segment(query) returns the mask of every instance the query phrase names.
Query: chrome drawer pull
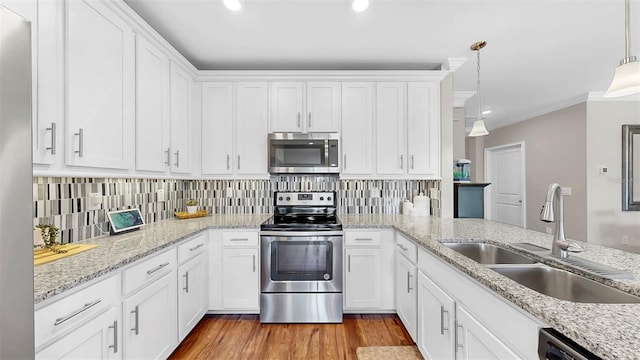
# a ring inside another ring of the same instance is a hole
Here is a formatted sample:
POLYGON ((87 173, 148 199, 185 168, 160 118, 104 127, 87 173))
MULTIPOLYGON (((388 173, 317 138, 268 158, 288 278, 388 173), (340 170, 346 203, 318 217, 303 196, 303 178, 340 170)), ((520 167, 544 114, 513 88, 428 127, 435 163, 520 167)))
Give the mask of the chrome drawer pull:
POLYGON ((464 348, 463 344, 459 343, 458 341, 461 337, 461 332, 462 332, 463 328, 462 324, 461 326, 456 320, 456 337, 455 339, 456 349, 459 348, 464 348), (459 329, 462 331, 459 331, 457 330, 459 329))
POLYGON ((308 117, 308 127, 310 128, 312 127, 311 112, 309 112, 308 117))
POLYGON ((408 252, 408 248, 399 243, 396 245, 402 249, 402 250, 406 252, 407 250, 408 252))
POLYGON ((300 128, 301 126, 301 114, 302 113, 298 112, 297 117, 297 127, 300 128))
POLYGON ((189 249, 190 251, 194 251, 204 246, 204 244, 202 243, 194 247, 189 249))
POLYGON ((147 271, 147 274, 150 275, 165 267, 169 265, 169 262, 167 262, 159 265, 155 268, 147 271))
POLYGON ((113 325, 112 325, 107 328, 113 328, 114 332, 114 338, 113 345, 108 346, 108 348, 113 348, 113 353, 118 353, 118 345, 117 326, 117 320, 114 320, 113 325))
POLYGON ((371 238, 356 238, 355 241, 373 241, 373 239, 371 238))
POLYGON ((78 132, 73 134, 79 138, 78 143, 79 147, 78 150, 74 150, 74 152, 78 154, 79 157, 83 157, 83 150, 84 146, 83 139, 84 138, 83 134, 83 130, 81 127, 78 132))
POLYGON ((139 334, 139 307, 140 306, 136 305, 134 310, 130 312, 133 314, 135 314, 135 327, 130 330, 133 331, 134 331, 136 336, 137 335, 139 334))
POLYGON ((101 299, 100 299, 93 301, 94 302, 87 303, 81 308, 73 312, 66 316, 59 318, 55 319, 54 326, 57 326, 76 316, 94 306, 101 302, 101 299))
POLYGON ((245 242, 250 240, 247 238, 233 238, 231 239, 230 240, 230 241, 235 242, 242 242, 240 241, 245 242))
POLYGON ((256 270, 256 255, 253 255, 253 271, 255 274, 256 270))
POLYGON ((185 279, 185 287, 183 289, 187 294, 189 291, 189 274, 187 271, 183 276, 185 279))
POLYGON ((175 164, 176 168, 179 168, 180 159, 179 156, 179 151, 178 149, 175 153, 176 160, 175 164))
POLYGON ((444 314, 446 313, 448 317, 448 311, 444 310, 444 306, 441 306, 441 314, 440 318, 441 322, 441 335, 444 335, 444 331, 449 331, 449 328, 444 326, 444 314))
POLYGON ((165 151, 166 155, 166 159, 165 164, 166 166, 170 166, 170 148, 167 148, 165 151))
POLYGON ((230 155, 227 154, 226 157, 227 170, 231 169, 230 168, 230 155))

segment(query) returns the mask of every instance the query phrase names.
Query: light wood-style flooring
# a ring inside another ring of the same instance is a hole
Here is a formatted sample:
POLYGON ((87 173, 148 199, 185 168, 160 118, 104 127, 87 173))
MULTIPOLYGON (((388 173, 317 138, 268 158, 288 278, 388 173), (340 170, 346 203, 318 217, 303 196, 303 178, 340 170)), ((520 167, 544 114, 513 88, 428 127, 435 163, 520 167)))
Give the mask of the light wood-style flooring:
POLYGON ((386 314, 382 315, 344 315, 343 324, 260 324, 258 315, 206 315, 173 353, 169 359, 261 359, 302 359, 306 360, 323 359, 357 359, 356 348, 367 346, 401 346, 414 344, 397 315, 386 314))

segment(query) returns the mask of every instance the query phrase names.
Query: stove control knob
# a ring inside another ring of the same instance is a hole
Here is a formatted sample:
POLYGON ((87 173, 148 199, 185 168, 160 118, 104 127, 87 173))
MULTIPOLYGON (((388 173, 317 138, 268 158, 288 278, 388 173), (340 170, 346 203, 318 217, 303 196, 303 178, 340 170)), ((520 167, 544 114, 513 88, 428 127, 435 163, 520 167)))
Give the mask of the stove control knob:
POLYGON ((281 201, 283 200, 283 197, 279 197, 278 200, 281 201))
POLYGON ((323 201, 324 199, 324 197, 320 197, 320 201, 323 201))
POLYGON ((286 197, 286 200, 289 201, 292 199, 290 197, 286 197))
POLYGON ((327 197, 327 201, 331 201, 333 199, 331 197, 327 197))

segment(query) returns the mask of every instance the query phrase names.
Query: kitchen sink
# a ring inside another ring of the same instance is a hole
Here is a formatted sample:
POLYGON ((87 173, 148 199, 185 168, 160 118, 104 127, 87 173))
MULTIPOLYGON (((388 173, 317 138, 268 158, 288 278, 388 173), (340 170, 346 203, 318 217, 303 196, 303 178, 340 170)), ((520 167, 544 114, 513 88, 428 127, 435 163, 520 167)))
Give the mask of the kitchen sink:
POLYGON ((597 282, 567 271, 550 267, 542 264, 534 265, 502 266, 491 266, 493 270, 533 290, 543 294, 563 300, 584 303, 640 303, 640 297, 635 296, 614 288, 597 282))
POLYGON ((484 243, 442 243, 442 245, 446 246, 475 261, 481 264, 534 264, 537 262, 516 252, 492 244, 484 243))

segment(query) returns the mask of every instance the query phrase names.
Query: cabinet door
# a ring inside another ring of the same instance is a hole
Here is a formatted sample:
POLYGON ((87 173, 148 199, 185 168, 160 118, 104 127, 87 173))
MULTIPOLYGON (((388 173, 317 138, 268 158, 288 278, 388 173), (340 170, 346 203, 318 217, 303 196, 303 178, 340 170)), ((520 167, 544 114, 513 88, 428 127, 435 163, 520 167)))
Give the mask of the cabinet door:
POLYGON ((477 359, 516 359, 521 357, 513 352, 470 314, 464 307, 458 305, 456 308, 456 333, 457 337, 456 352, 456 359, 468 360, 477 359))
POLYGON ((418 274, 418 337, 417 344, 421 352, 426 358, 435 359, 453 359, 455 354, 455 327, 455 304, 454 300, 426 276, 420 272, 418 274))
POLYGON ((67 1, 66 54, 67 64, 66 68, 67 122, 66 130, 67 154, 66 163, 71 165, 123 169, 128 169, 133 166, 134 116, 134 36, 130 27, 102 2, 83 0, 67 1))
POLYGON ((259 260, 257 248, 225 248, 223 251, 222 270, 223 268, 222 289, 222 296, 223 308, 234 310, 259 310, 259 294, 260 290, 259 283, 259 260))
POLYGON ((377 83, 376 112, 376 127, 377 131, 376 152, 376 170, 378 174, 387 175, 400 175, 405 173, 407 159, 405 154, 406 150, 405 142, 406 124, 406 83, 377 83))
POLYGON ((300 132, 304 131, 303 116, 303 102, 304 98, 302 82, 272 82, 270 87, 271 91, 271 107, 270 132, 300 132))
POLYGON ((123 302, 123 315, 124 359, 156 359, 168 357, 177 345, 177 308, 176 285, 176 274, 174 270, 130 297, 123 302))
POLYGON ((247 83, 241 82, 237 84, 237 90, 236 121, 237 125, 236 132, 236 152, 235 167, 237 175, 262 175, 267 176, 267 129, 268 125, 267 120, 268 103, 267 102, 267 82, 247 83))
POLYGON ((308 82, 306 88, 306 115, 304 123, 307 132, 339 132, 341 125, 341 86, 339 82, 308 82))
POLYGON ((413 340, 416 341, 417 304, 416 287, 416 266, 403 256, 396 252, 396 277, 395 281, 396 287, 396 307, 397 313, 413 340))
POLYGON ((141 36, 136 36, 136 43, 136 166, 136 170, 163 172, 169 169, 169 139, 168 118, 164 110, 166 103, 165 99, 167 86, 166 81, 166 75, 168 67, 168 60, 166 56, 141 36))
POLYGON ((171 63, 170 109, 171 159, 171 172, 178 173, 188 173, 191 171, 190 166, 190 145, 191 109, 192 93, 192 81, 190 76, 175 64, 171 63))
POLYGON ((342 158, 341 173, 348 175, 369 175, 373 173, 373 105, 372 100, 373 96, 373 84, 368 82, 351 82, 342 84, 342 126, 342 158))
POLYGON ((222 174, 229 175, 233 173, 232 163, 233 141, 233 84, 230 82, 211 82, 202 84, 202 174, 222 174))
POLYGON ((408 85, 408 103, 407 107, 408 111, 408 174, 423 175, 427 177, 440 177, 440 94, 439 83, 435 82, 410 82, 408 85))
POLYGON ((206 262, 206 255, 202 253, 179 267, 178 274, 178 329, 179 341, 182 341, 201 319, 206 311, 206 302, 208 290, 207 285, 206 262))
POLYGON ((87 323, 79 327, 36 354, 35 359, 122 359, 121 335, 122 329, 119 322, 120 315, 119 308, 112 307, 107 311, 96 317, 87 323))
POLYGON ((381 252, 380 248, 347 248, 345 251, 345 263, 344 267, 345 271, 345 309, 369 309, 381 307, 381 252))

